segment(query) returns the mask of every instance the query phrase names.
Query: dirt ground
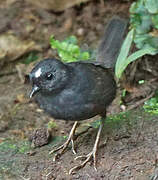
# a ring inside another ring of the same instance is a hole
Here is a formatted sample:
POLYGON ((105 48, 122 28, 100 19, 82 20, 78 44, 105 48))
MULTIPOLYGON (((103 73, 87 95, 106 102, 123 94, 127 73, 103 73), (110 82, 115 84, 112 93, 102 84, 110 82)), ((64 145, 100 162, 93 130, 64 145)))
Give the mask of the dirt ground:
MULTIPOLYGON (((71 175, 68 174, 68 170, 82 161, 73 159, 77 156, 72 153, 71 148, 66 151, 62 157, 55 162, 53 160, 53 155, 49 155, 50 150, 58 144, 62 143, 72 127, 72 122, 58 121, 54 120, 42 111, 28 96, 31 87, 24 82, 24 76, 30 71, 34 63, 26 65, 19 63, 25 58, 20 56, 18 60, 6 62, 0 73, 0 179, 5 180, 49 180, 53 179, 60 180, 73 180, 77 179, 86 180, 97 180, 101 179, 106 180, 158 180, 158 124, 157 122, 158 116, 145 113, 142 107, 137 108, 121 115, 111 116, 107 118, 103 132, 97 157, 97 173, 90 162, 82 169, 71 175), (41 147, 33 148, 28 140, 33 131, 38 128, 46 128, 49 121, 52 121, 55 125, 51 131, 51 138, 48 144, 41 147)), ((128 9, 131 3, 127 1, 108 1, 103 4, 100 2, 92 2, 72 8, 60 13, 55 13, 36 8, 27 4, 22 4, 18 1, 10 7, 6 7, 6 11, 0 13, 4 17, 0 32, 13 31, 16 35, 24 40, 29 38, 35 41, 42 48, 38 54, 39 60, 44 57, 52 56, 56 54, 49 48, 49 39, 51 34, 55 35, 56 39, 62 39, 72 34, 77 36, 81 44, 87 43, 92 48, 96 48, 106 23, 113 15, 117 14, 123 17, 128 17, 128 9), (26 23, 29 28, 23 28, 26 23)), ((94 122, 98 121, 100 116, 83 122, 79 132, 87 131, 75 140, 75 146, 77 150, 77 155, 87 155, 92 149, 97 131, 97 128, 87 128, 94 122)), ((117 101, 108 109, 108 115, 114 112, 119 112, 120 108, 117 101)), ((147 75, 147 80, 154 78, 147 75)))

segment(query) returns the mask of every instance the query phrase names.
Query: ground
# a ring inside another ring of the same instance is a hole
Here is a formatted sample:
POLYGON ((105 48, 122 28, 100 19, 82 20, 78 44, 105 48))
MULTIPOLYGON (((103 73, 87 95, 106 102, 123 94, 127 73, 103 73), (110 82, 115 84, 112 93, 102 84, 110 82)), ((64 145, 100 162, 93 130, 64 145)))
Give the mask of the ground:
MULTIPOLYGON (((54 154, 49 155, 49 152, 57 145, 61 144, 66 138, 72 126, 72 122, 57 121, 47 115, 35 104, 33 100, 29 100, 28 96, 31 86, 24 82, 24 75, 28 73, 34 64, 26 65, 20 64, 24 57, 19 57, 18 60, 5 63, 7 64, 0 73, 0 117, 0 179, 4 180, 9 179, 14 180, 28 179, 32 180, 47 179, 67 180, 71 179, 94 180, 102 179, 107 180, 147 180, 151 179, 154 180, 158 179, 157 167, 158 165, 158 124, 157 122, 158 116, 145 112, 142 106, 136 108, 121 114, 114 115, 114 111, 120 111, 120 107, 118 101, 111 105, 108 111, 109 116, 106 120, 100 143, 100 147, 97 156, 97 172, 94 170, 93 165, 89 163, 82 169, 71 175, 68 174, 69 169, 82 162, 74 160, 75 156, 72 152, 70 147, 61 158, 54 162, 53 159, 54 154), (29 140, 30 136, 36 129, 45 128, 50 120, 53 125, 50 132, 51 136, 47 145, 34 148, 29 140)), ((22 36, 24 40, 31 36, 32 39, 42 47, 42 51, 37 55, 41 58, 55 54, 49 49, 49 38, 52 33, 58 38, 61 39, 69 35, 74 34, 79 38, 81 44, 87 43, 92 48, 96 48, 100 37, 104 29, 104 25, 112 15, 117 14, 127 18, 128 9, 130 4, 129 2, 115 1, 106 1, 104 6, 100 2, 88 3, 79 7, 72 8, 60 13, 53 13, 18 3, 14 4, 14 10, 8 8, 4 17, 6 20, 3 27, 3 31, 6 30, 4 25, 7 21, 7 30, 12 30, 18 37, 22 36), (16 7, 18 11, 22 11, 23 20, 18 21, 21 17, 15 11, 16 7), (22 28, 24 24, 29 24, 27 29, 22 28)), ((100 117, 98 116, 90 120, 84 121, 77 133, 83 133, 75 140, 75 146, 77 149, 77 155, 84 155, 91 151, 97 131, 96 125, 100 117)), ((153 77, 146 76, 148 81, 153 77)), ((133 103, 128 95, 127 100, 133 103)))

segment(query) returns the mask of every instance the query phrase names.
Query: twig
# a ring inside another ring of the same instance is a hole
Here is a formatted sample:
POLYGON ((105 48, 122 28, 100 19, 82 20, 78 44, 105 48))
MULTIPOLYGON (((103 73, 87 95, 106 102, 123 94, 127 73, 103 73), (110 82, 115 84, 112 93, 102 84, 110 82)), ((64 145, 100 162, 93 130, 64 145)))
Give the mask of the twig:
POLYGON ((126 109, 126 111, 131 110, 139 106, 152 97, 155 93, 156 92, 152 92, 150 95, 143 99, 130 106, 126 109))

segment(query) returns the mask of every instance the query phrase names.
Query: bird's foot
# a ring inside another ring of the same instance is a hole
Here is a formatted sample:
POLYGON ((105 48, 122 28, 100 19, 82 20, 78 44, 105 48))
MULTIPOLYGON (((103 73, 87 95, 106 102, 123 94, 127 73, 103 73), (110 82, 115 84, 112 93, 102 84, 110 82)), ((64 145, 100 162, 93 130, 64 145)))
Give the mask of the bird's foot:
POLYGON ((62 150, 56 154, 55 155, 53 159, 53 161, 57 161, 55 160, 57 159, 64 153, 70 142, 71 142, 72 146, 72 151, 75 155, 76 153, 74 146, 74 134, 77 126, 77 122, 75 122, 72 128, 68 138, 66 142, 57 148, 56 148, 49 152, 49 154, 52 154, 60 150, 62 150))
POLYGON ((75 155, 76 153, 76 152, 74 148, 74 144, 73 137, 69 137, 66 142, 57 148, 52 150, 52 151, 49 152, 49 154, 52 154, 60 150, 62 150, 56 154, 55 155, 53 159, 53 161, 56 161, 56 159, 60 158, 60 157, 64 152, 68 146, 71 141, 72 147, 72 151, 75 155))
POLYGON ((79 156, 75 158, 75 160, 80 159, 86 159, 79 165, 74 167, 69 170, 69 174, 72 174, 73 172, 82 168, 90 161, 93 160, 94 169, 97 171, 96 165, 97 159, 96 158, 97 148, 94 147, 92 151, 88 154, 85 156, 79 156))
POLYGON ((94 169, 97 171, 96 164, 97 161, 96 156, 99 142, 100 136, 104 123, 104 119, 102 117, 101 122, 101 124, 100 124, 98 132, 96 138, 95 143, 93 149, 90 153, 85 156, 79 156, 74 159, 86 158, 85 159, 80 165, 74 167, 69 170, 69 174, 72 174, 73 172, 82 168, 90 161, 93 160, 94 169))

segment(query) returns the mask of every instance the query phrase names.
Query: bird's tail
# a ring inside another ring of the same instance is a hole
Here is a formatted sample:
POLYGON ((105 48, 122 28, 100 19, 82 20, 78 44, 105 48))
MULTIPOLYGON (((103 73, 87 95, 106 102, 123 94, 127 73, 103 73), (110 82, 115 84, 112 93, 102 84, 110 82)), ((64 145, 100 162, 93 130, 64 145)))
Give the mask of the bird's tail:
POLYGON ((124 37, 125 32, 126 30, 127 24, 127 20, 120 18, 116 16, 114 16, 107 25, 102 39, 101 40, 100 44, 98 48, 96 63, 97 62, 96 64, 100 64, 105 67, 108 68, 114 68, 117 58, 119 54, 120 50, 124 37))

